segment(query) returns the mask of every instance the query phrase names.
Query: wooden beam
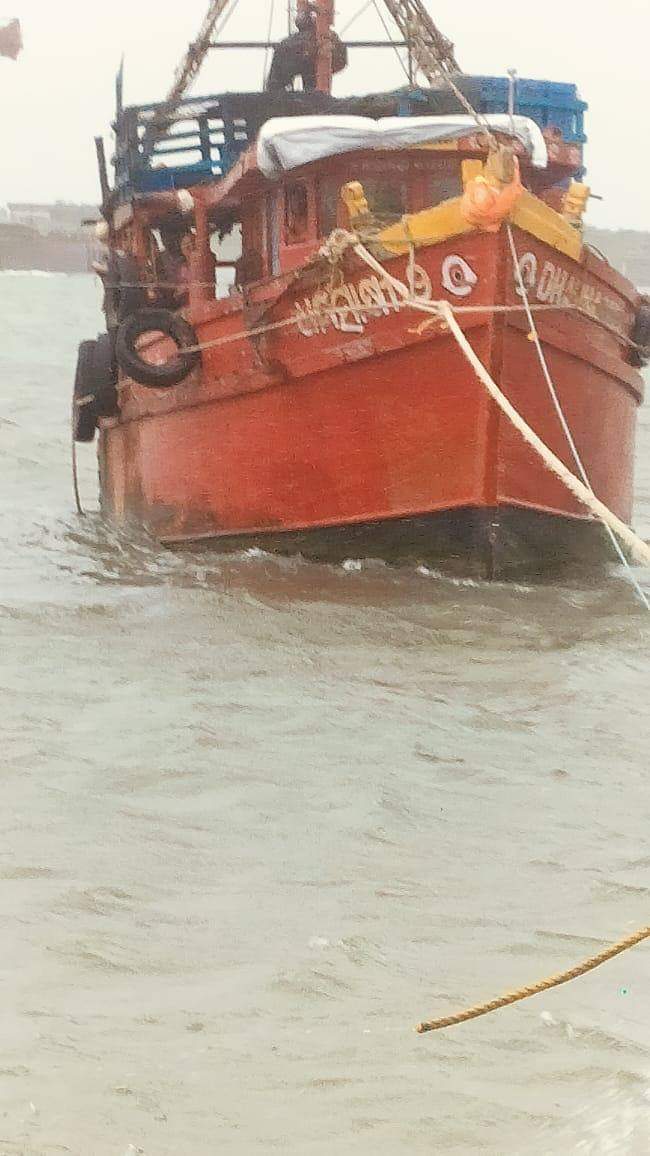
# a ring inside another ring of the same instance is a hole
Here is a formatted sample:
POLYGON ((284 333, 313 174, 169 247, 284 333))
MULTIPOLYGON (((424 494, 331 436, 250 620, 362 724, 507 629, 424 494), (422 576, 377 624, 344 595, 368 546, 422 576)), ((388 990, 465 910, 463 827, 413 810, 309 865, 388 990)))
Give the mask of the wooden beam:
MULTIPOLYGON (((278 48, 279 41, 215 41, 210 44, 210 49, 232 49, 237 50, 260 49, 265 50, 278 48)), ((347 41, 344 46, 350 49, 354 49, 407 48, 408 44, 404 41, 361 41, 347 41)))

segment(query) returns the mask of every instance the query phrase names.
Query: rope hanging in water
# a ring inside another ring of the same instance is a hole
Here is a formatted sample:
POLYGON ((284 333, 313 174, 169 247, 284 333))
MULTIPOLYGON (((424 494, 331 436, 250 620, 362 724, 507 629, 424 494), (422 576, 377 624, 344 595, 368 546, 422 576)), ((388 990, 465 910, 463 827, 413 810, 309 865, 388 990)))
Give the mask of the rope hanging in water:
POLYGON ((71 454, 72 474, 73 490, 77 512, 79 516, 84 517, 85 513, 82 505, 80 493, 78 469, 78 460, 75 425, 76 409, 76 401, 73 400, 71 415, 71 454))
POLYGON ((569 982, 586 974, 650 937, 650 927, 646 926, 573 968, 567 971, 550 977, 534 985, 525 987, 483 1004, 476 1005, 462 1012, 436 1020, 421 1022, 415 1030, 422 1034, 458 1025, 483 1016, 515 1003, 531 998, 536 995, 569 982))

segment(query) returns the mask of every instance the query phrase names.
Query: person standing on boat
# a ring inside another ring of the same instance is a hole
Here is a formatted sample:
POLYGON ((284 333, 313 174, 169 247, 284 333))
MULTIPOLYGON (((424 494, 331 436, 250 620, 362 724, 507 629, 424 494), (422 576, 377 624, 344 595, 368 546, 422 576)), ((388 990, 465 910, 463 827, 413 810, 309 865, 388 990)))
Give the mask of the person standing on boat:
POLYGON ((160 229, 162 248, 158 256, 159 277, 163 291, 161 295, 167 307, 175 309, 187 304, 189 297, 189 287, 191 278, 190 267, 192 255, 194 251, 194 236, 181 220, 164 223, 160 229))
MULTIPOLYGON (((301 77, 304 92, 316 92, 316 69, 318 54, 317 18, 318 11, 316 5, 312 3, 297 14, 295 23, 297 31, 277 45, 266 85, 266 92, 275 93, 291 90, 297 77, 301 77)), ((336 33, 332 29, 332 68, 334 73, 342 71, 347 65, 347 49, 336 33)))

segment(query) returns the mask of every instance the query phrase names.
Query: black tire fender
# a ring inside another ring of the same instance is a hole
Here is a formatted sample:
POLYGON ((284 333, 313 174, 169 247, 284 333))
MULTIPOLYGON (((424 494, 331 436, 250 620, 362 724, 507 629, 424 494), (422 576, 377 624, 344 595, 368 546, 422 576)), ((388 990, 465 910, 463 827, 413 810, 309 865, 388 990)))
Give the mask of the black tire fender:
POLYGON ((137 382, 147 387, 162 389, 180 384, 201 361, 200 351, 191 348, 197 346, 197 336, 191 325, 181 316, 163 308, 140 309, 123 321, 118 330, 116 345, 116 355, 118 363, 123 372, 137 382), (170 338, 177 347, 178 353, 173 359, 161 365, 150 364, 138 352, 137 343, 146 333, 161 332, 170 338))
POLYGON ((92 339, 80 343, 79 347, 73 392, 73 431, 75 440, 79 442, 93 442, 96 429, 96 415, 94 409, 94 396, 92 382, 93 367, 96 342, 92 339))
POLYGON ((103 333, 96 339, 82 342, 79 346, 73 393, 73 428, 75 440, 81 442, 93 442, 99 417, 114 417, 118 413, 117 378, 114 335, 110 333, 103 333))
POLYGON ((103 417, 114 417, 118 412, 117 382, 118 376, 118 371, 115 353, 115 338, 114 333, 104 333, 99 335, 95 343, 91 380, 95 398, 94 409, 96 418, 103 417))

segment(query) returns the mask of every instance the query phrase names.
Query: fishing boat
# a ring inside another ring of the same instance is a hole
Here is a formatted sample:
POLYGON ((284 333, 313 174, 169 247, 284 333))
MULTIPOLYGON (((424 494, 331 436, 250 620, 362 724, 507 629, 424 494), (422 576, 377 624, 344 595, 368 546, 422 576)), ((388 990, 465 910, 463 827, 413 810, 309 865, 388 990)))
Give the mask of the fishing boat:
POLYGON ((119 83, 114 180, 110 180, 102 140, 96 140, 102 191, 106 333, 81 344, 75 383, 74 424, 77 441, 98 440, 102 510, 113 520, 141 522, 167 546, 261 547, 331 559, 349 556, 435 561, 492 575, 612 556, 599 511, 603 506, 615 525, 632 520, 636 415, 644 396, 640 368, 650 352, 650 308, 632 285, 583 240, 583 217, 591 193, 584 180, 585 105, 571 83, 466 75, 421 0, 385 0, 407 68, 408 82, 400 91, 333 97, 332 80, 357 45, 336 36, 333 0, 297 0, 296 31, 277 43, 265 91, 188 96, 187 90, 207 53, 218 47, 244 53, 260 41, 225 44, 219 30, 234 1, 214 0, 164 102, 125 108, 119 83))

